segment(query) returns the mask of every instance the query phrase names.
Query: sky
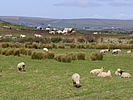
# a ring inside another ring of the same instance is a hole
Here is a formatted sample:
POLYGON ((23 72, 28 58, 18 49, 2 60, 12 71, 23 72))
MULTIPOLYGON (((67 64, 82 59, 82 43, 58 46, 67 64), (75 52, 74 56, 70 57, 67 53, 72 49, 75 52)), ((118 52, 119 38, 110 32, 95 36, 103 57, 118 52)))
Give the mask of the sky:
POLYGON ((46 18, 63 19, 71 19, 88 18, 107 19, 116 19, 133 20, 133 0, 0 0, 0 16, 15 16, 34 17, 46 18))

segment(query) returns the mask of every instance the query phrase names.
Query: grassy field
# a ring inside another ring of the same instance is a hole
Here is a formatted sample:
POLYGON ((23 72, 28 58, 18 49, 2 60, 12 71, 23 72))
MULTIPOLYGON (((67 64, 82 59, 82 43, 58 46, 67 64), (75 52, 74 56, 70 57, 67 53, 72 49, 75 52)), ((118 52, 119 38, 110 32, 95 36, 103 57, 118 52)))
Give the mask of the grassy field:
POLYGON ((70 63, 57 62, 55 59, 35 60, 32 60, 30 56, 26 56, 22 55, 20 57, 8 56, 0 55, 0 69, 2 69, 2 75, 0 75, 0 100, 108 100, 106 99, 115 100, 132 100, 133 98, 133 80, 132 78, 126 79, 128 78, 120 78, 120 76, 115 76, 115 71, 118 67, 125 71, 131 73, 129 74, 133 75, 133 67, 132 69, 133 61, 133 54, 127 54, 126 51, 128 50, 123 50, 117 55, 112 55, 111 52, 107 52, 106 56, 105 54, 103 60, 104 61, 91 61, 90 56, 91 52, 99 52, 99 50, 97 49, 73 49, 68 48, 64 49, 54 49, 49 52, 53 52, 56 54, 63 54, 67 52, 85 52, 86 54, 86 60, 79 60, 73 61, 70 63), (106 78, 101 78, 96 75, 89 74, 91 69, 104 67, 102 66, 106 67, 106 71, 110 69, 111 69, 112 74, 112 78, 108 77, 106 78), (73 87, 71 76, 75 73, 79 73, 81 76, 81 82, 80 80, 82 87, 78 88, 73 87), (26 72, 18 72, 17 68, 17 64, 22 61, 25 62, 26 66, 26 72))

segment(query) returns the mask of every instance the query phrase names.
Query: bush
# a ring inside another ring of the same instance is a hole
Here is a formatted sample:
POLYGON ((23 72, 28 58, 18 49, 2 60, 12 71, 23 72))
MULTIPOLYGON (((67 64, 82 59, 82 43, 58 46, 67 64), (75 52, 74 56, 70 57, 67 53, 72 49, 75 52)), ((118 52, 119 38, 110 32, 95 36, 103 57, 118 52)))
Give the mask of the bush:
POLYGON ((97 60, 103 60, 103 54, 102 53, 94 52, 91 54, 91 59, 92 61, 97 60))
POLYGON ((77 54, 75 53, 66 53, 66 55, 71 56, 72 60, 77 60, 77 54))

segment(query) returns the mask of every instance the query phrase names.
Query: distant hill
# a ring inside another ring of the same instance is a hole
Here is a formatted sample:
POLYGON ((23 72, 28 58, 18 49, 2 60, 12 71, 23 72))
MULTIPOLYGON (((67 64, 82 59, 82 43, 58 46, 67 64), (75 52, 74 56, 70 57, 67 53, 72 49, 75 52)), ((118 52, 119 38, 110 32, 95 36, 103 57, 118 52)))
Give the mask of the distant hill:
POLYGON ((107 19, 88 19, 90 18, 82 19, 56 19, 44 18, 28 17, 11 16, 0 16, 0 19, 5 21, 10 22, 21 25, 29 26, 34 27, 40 26, 40 25, 44 27, 49 27, 47 26, 56 27, 66 27, 81 28, 105 28, 103 29, 108 28, 113 28, 111 27, 118 28, 133 28, 133 20, 123 20, 107 19))

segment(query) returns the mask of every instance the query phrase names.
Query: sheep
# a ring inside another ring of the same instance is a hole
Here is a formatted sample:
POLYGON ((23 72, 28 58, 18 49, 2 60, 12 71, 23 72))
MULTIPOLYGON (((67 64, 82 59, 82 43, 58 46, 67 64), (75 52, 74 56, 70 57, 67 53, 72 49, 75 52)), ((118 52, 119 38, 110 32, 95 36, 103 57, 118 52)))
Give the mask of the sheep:
POLYGON ((17 66, 18 70, 21 71, 26 71, 24 69, 25 67, 25 63, 24 62, 20 62, 17 66))
POLYGON ((122 71, 120 71, 121 75, 121 78, 131 78, 131 75, 129 73, 122 71))
POLYGON ((111 71, 109 69, 108 72, 102 72, 97 75, 100 77, 113 77, 111 75, 111 71))
POLYGON ((22 35, 21 33, 20 38, 26 38, 26 35, 22 35))
POLYGON ((109 52, 111 50, 109 49, 103 49, 105 50, 100 50, 100 54, 101 53, 105 54, 105 52, 109 52))
POLYGON ((99 73, 104 71, 106 68, 105 67, 101 67, 101 69, 94 69, 90 71, 90 74, 99 74, 99 73))
POLYGON ((38 38, 42 37, 42 36, 38 34, 34 34, 35 37, 40 37, 38 38))
POLYGON ((131 53, 132 51, 133 50, 128 50, 127 53, 131 53))
POLYGON ((55 31, 51 31, 48 33, 52 34, 55 34, 55 31))
POLYGON ((119 72, 123 71, 121 69, 117 69, 115 73, 115 75, 116 75, 119 76, 117 75, 121 76, 121 73, 119 72))
POLYGON ((48 52, 48 49, 47 48, 43 48, 43 49, 44 52, 48 52))
POLYGON ((112 54, 119 54, 117 53, 122 51, 119 49, 114 49, 112 52, 112 54))
POLYGON ((5 35, 4 38, 8 38, 13 36, 11 35, 10 33, 9 35, 5 35))
POLYGON ((80 75, 77 73, 76 73, 72 75, 73 86, 79 88, 80 86, 80 75))

